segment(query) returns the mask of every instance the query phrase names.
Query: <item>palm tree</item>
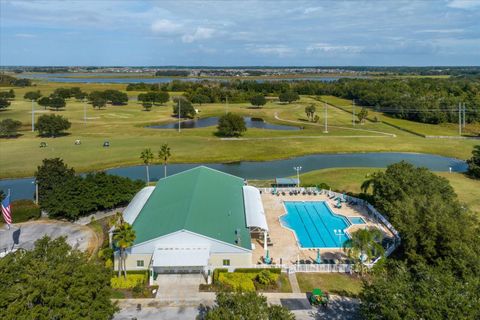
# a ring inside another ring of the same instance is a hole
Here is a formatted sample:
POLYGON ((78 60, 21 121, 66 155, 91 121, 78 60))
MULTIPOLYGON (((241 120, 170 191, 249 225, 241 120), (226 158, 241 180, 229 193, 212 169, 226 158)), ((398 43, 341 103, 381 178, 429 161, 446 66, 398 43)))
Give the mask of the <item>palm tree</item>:
POLYGON ((383 255, 384 250, 380 242, 381 242, 383 236, 380 230, 376 229, 360 229, 352 234, 350 239, 345 242, 343 249, 351 259, 355 261, 355 263, 360 271, 361 276, 363 276, 366 269, 366 262, 370 260, 375 257, 383 255))
POLYGON ((160 149, 160 150, 158 154, 159 158, 163 161, 164 165, 164 176, 167 177, 167 162, 170 157, 171 157, 170 148, 168 145, 169 144, 163 144, 160 149))
POLYGON ((144 163, 146 167, 146 171, 147 185, 149 184, 149 165, 152 161, 154 158, 154 156, 150 148, 144 149, 141 153, 140 159, 143 160, 144 163))
POLYGON ((127 278, 126 271, 126 249, 132 246, 134 241, 136 237, 135 231, 129 223, 123 221, 117 228, 114 232, 113 239, 115 244, 120 250, 119 264, 118 271, 118 277, 122 276, 121 275, 121 271, 124 270, 124 277, 127 278))

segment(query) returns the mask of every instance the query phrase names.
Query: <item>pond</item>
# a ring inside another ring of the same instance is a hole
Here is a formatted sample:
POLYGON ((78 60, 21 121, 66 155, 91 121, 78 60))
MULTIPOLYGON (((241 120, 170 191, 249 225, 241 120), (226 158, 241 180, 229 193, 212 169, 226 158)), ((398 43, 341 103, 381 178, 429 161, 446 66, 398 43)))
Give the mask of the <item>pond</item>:
MULTIPOLYGON (((225 164, 219 163, 200 163, 170 164, 167 168, 169 175, 184 171, 200 165, 204 165, 230 174, 248 179, 270 179, 295 175, 293 166, 302 166, 301 173, 328 168, 355 167, 369 167, 384 168, 391 164, 401 161, 405 161, 419 167, 426 167, 433 171, 449 171, 450 166, 454 172, 464 172, 468 169, 466 162, 458 159, 428 154, 402 153, 351 153, 347 154, 318 154, 296 157, 288 159, 259 162, 245 161, 225 164)), ((10 188, 12 192, 12 199, 33 198, 35 188, 31 177, 21 179, 14 179, 0 180, 0 188, 6 192, 10 188)), ((137 166, 122 167, 105 170, 106 172, 135 179, 145 179, 145 166, 137 166)), ((163 177, 163 165, 152 165, 150 169, 151 182, 163 177)))
MULTIPOLYGON (((267 122, 260 118, 244 117, 247 128, 254 128, 276 130, 300 130, 299 127, 284 125, 271 124, 267 122)), ((180 129, 205 128, 203 127, 217 126, 219 117, 208 117, 206 118, 196 119, 192 120, 180 121, 180 129)), ((179 126, 179 122, 174 122, 170 123, 158 125, 147 126, 147 128, 162 129, 178 129, 179 126)))
MULTIPOLYGON (((21 76, 25 78, 35 79, 53 82, 74 83, 118 83, 122 84, 135 83, 168 83, 175 80, 182 81, 189 81, 194 82, 206 80, 219 81, 230 81, 227 79, 222 78, 174 77, 161 77, 149 78, 121 77, 101 78, 102 75, 107 76, 111 76, 111 74, 90 74, 60 73, 44 74, 41 73, 37 74, 26 74, 21 76), (82 76, 77 78, 72 76, 82 76)), ((308 77, 286 78, 270 78, 266 77, 261 79, 256 78, 252 80, 261 83, 267 81, 300 81, 305 80, 329 82, 338 80, 344 78, 352 78, 350 77, 308 77)))

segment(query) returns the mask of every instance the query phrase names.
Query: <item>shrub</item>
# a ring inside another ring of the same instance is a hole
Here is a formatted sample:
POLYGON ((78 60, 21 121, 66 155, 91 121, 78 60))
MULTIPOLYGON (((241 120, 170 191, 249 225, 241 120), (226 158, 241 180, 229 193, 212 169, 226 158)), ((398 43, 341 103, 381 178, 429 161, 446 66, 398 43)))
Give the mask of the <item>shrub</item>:
POLYGON ((27 221, 33 219, 37 219, 41 216, 41 211, 39 207, 33 201, 29 200, 16 200, 11 203, 12 212, 13 218, 14 223, 27 221))
POLYGON ((219 274, 219 283, 235 291, 255 291, 255 287, 252 278, 252 274, 240 273, 223 273, 223 272, 219 274))
POLYGON ((261 285, 268 285, 273 283, 278 279, 278 275, 276 275, 267 270, 263 270, 257 274, 255 278, 255 281, 259 283, 261 285))
POLYGON ((219 280, 219 274, 222 273, 228 272, 228 269, 224 268, 217 268, 219 269, 215 269, 213 272, 212 282, 215 283, 219 280))
POLYGON ((114 289, 130 289, 143 285, 146 281, 146 277, 145 275, 137 274, 129 274, 126 279, 122 276, 120 277, 116 276, 111 278, 111 287, 114 289))

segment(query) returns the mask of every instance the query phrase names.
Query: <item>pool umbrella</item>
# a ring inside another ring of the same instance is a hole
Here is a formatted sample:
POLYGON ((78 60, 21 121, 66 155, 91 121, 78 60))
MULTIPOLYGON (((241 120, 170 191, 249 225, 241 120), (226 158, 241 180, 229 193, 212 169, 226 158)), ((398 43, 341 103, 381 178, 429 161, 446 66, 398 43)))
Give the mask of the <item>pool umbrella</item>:
POLYGON ((316 262, 317 264, 321 264, 321 257, 319 249, 317 249, 317 253, 316 262))
POLYGON ((268 249, 266 253, 265 262, 266 264, 270 264, 271 260, 270 256, 269 255, 269 251, 268 249))

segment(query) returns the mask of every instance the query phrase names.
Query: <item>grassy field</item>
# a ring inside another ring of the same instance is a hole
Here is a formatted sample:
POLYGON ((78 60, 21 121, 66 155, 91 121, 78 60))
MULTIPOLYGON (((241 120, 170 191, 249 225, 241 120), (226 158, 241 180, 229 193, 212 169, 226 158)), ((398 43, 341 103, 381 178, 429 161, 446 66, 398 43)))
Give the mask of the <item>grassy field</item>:
MULTIPOLYGON (((337 168, 333 169, 326 169, 313 171, 300 176, 302 184, 313 184, 326 183, 335 190, 348 192, 359 193, 361 184, 372 174, 383 169, 377 168, 337 168)), ((470 178, 463 174, 457 173, 450 173, 442 172, 437 174, 448 179, 457 194, 460 201, 468 205, 471 210, 480 214, 480 199, 479 195, 480 185, 480 180, 475 180, 470 178)))
MULTIPOLYGON (((395 118, 383 113, 372 111, 374 110, 369 109, 369 114, 368 118, 372 120, 376 117, 377 119, 385 124, 389 124, 393 127, 397 127, 422 136, 458 136, 458 125, 453 123, 437 124, 439 125, 421 123, 395 118)), ((352 101, 332 96, 321 96, 320 99, 332 106, 335 106, 337 110, 339 109, 351 113, 352 111, 352 101)), ((480 134, 480 124, 468 124, 464 130, 464 135, 476 135, 480 134)), ((361 106, 356 106, 356 112, 360 112, 361 106)))
POLYGON ((344 296, 357 296, 360 292, 362 288, 362 283, 360 279, 345 274, 331 273, 296 273, 296 275, 301 292, 311 292, 315 288, 319 288, 324 291, 334 294, 338 294, 344 296))
MULTIPOLYGON (((329 133, 323 133, 324 112, 321 103, 309 97, 304 97, 298 102, 290 104, 281 104, 271 99, 263 109, 252 109, 249 104, 229 104, 228 110, 242 115, 260 117, 271 123, 288 124, 303 126, 303 130, 289 131, 249 129, 241 140, 225 140, 214 136, 215 127, 177 131, 170 129, 164 130, 145 128, 146 125, 173 122, 171 102, 161 106, 155 106, 150 112, 144 111, 135 98, 139 92, 127 91, 131 100, 124 106, 108 106, 101 110, 93 110, 92 106, 70 99, 64 111, 45 110, 37 107, 36 115, 56 113, 65 116, 73 124, 67 136, 53 138, 42 138, 31 132, 31 102, 21 99, 26 91, 39 90, 45 95, 53 92, 55 88, 79 86, 86 92, 110 88, 124 91, 126 84, 68 84, 36 82, 36 86, 28 88, 15 88, 16 98, 9 109, 0 111, 0 119, 11 118, 22 121, 23 127, 20 137, 13 139, 0 139, 0 178, 31 176, 44 158, 59 157, 79 172, 103 169, 118 166, 140 164, 139 154, 145 148, 151 148, 156 153, 162 143, 168 143, 172 150, 171 162, 229 162, 247 160, 271 160, 316 153, 361 152, 416 152, 437 154, 467 159, 473 147, 479 141, 441 140, 425 139, 379 122, 370 122, 352 127, 350 113, 337 108, 328 108, 329 133), (304 107, 315 102, 320 120, 318 124, 307 123, 304 107), (110 141, 111 148, 102 148, 104 140, 110 141), (49 147, 39 149, 39 144, 44 140, 49 147), (87 111, 87 124, 83 119, 85 106, 87 111), (81 146, 73 144, 76 139, 82 140, 81 146), (276 115, 283 121, 276 119, 276 115)), ((225 113, 227 107, 223 104, 198 105, 199 117, 217 116, 225 113)))

